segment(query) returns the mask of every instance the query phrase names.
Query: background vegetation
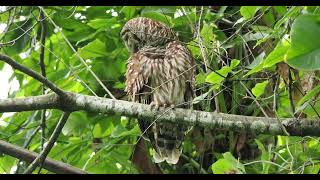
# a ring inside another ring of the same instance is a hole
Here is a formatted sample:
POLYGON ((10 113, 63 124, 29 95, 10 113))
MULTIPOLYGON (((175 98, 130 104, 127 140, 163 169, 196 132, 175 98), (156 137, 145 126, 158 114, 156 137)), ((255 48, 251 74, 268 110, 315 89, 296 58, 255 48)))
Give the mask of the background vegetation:
MULTIPOLYGON (((140 6, 108 7, 98 6, 54 7, 43 7, 48 16, 40 13, 39 7, 5 7, 0 13, 0 52, 9 56, 25 66, 44 75, 62 89, 67 91, 103 97, 110 97, 101 83, 105 85, 117 99, 126 99, 124 87, 126 64, 129 54, 118 34, 123 26, 130 18, 142 16, 151 18, 165 23, 178 33, 180 39, 191 51, 197 63, 197 96, 194 100, 195 110, 212 111, 250 116, 273 117, 320 118, 317 111, 320 107, 318 96, 320 90, 318 70, 320 66, 320 7, 294 7, 276 6, 272 7, 252 6, 231 7, 223 6, 188 7, 160 7, 140 6), (44 62, 39 61, 42 53, 44 57, 44 62), (81 56, 84 61, 80 60, 76 52, 81 56)), ((320 150, 318 137, 304 137, 256 135, 245 132, 235 133, 227 130, 211 130, 196 127, 189 135, 184 144, 183 154, 178 164, 173 166, 163 163, 159 165, 164 173, 320 173, 320 150)), ((70 116, 49 156, 53 158, 92 173, 140 173, 132 162, 131 156, 135 144, 141 133, 135 119, 130 119, 122 116, 81 112, 74 112, 70 116)), ((56 110, 41 111, 10 113, 2 113, 0 123, 0 139, 39 153, 52 132, 61 113, 56 110), (46 119, 46 126, 41 126, 46 119)), ((9 90, 8 97, 23 97, 39 95, 50 91, 43 88, 41 83, 18 71, 14 71, 8 81, 17 83, 19 88, 9 90)), ((22 173, 28 165, 3 153, 0 157, 0 173, 22 173)), ((9 66, 0 61, 0 69, 6 70, 9 66)), ((39 173, 51 173, 43 168, 39 173)), ((1 87, 9 89, 13 83, 1 87)))

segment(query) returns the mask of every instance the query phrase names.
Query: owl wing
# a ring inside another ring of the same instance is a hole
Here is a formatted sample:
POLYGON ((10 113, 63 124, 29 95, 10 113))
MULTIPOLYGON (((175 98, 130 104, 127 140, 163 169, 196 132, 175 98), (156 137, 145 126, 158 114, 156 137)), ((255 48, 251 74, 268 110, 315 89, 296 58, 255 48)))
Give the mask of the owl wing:
MULTIPOLYGON (((187 109, 192 108, 192 100, 194 96, 193 90, 194 88, 195 66, 194 67, 195 62, 190 52, 184 45, 177 41, 173 41, 167 45, 163 64, 158 64, 168 68, 165 72, 168 71, 168 77, 162 77, 162 81, 167 82, 167 78, 169 78, 171 83, 168 87, 167 85, 168 90, 167 91, 172 95, 170 99, 168 99, 170 104, 176 105, 178 107, 182 107, 187 109)), ((184 140, 186 133, 190 130, 191 126, 178 123, 168 122, 154 122, 154 128, 155 149, 154 158, 155 162, 160 163, 158 162, 166 161, 171 164, 175 164, 177 163, 182 152, 182 143, 184 140)), ((158 93, 162 96, 167 96, 163 93, 158 93)), ((162 70, 157 70, 160 72, 162 70)), ((160 77, 161 80, 161 74, 160 77)))
MULTIPOLYGON (((126 81, 126 86, 125 90, 130 97, 132 101, 144 104, 150 104, 152 99, 150 84, 150 80, 152 71, 152 66, 147 66, 152 59, 148 56, 142 51, 138 51, 138 52, 133 54, 129 59, 127 64, 126 81)), ((154 141, 153 134, 151 126, 151 122, 143 119, 138 119, 138 123, 143 137, 149 140, 152 144, 154 141)))

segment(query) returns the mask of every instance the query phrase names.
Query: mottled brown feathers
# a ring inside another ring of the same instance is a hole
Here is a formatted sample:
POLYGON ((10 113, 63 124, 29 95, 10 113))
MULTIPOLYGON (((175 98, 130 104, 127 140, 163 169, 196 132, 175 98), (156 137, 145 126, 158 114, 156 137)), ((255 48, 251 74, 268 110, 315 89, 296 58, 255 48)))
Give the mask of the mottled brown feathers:
MULTIPOLYGON (((121 31, 121 35, 127 47, 132 53, 127 63, 126 82, 126 91, 131 96, 132 100, 138 102, 146 104, 150 104, 157 107, 168 107, 172 106, 179 107, 190 108, 192 104, 194 80, 195 74, 195 62, 190 52, 178 39, 173 31, 165 25, 159 22, 146 18, 139 17, 128 21, 121 31)), ((166 161, 172 164, 176 164, 182 151, 182 144, 185 134, 189 127, 180 124, 167 122, 156 122, 152 123, 139 118, 138 122, 141 130, 150 141, 155 150, 154 159, 156 163, 166 161)))

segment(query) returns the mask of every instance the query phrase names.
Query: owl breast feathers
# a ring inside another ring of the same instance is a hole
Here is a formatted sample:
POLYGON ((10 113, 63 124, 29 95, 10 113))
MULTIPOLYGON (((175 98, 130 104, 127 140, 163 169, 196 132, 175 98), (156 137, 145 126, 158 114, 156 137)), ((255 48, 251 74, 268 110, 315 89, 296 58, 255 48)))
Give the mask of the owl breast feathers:
MULTIPOLYGON (((134 45, 131 57, 128 59, 126 77, 126 91, 131 97, 133 101, 151 105, 157 107, 176 107, 191 108, 192 103, 195 72, 195 62, 190 52, 177 38, 172 30, 163 24, 147 18, 136 18, 127 22, 120 34, 127 46, 134 45), (135 42, 130 42, 132 40, 135 42)), ((178 162, 182 149, 182 142, 189 127, 178 123, 164 122, 153 122, 142 119, 138 119, 139 125, 141 130, 150 141, 155 151, 153 156, 156 163, 167 161, 168 163, 175 164, 178 162)))

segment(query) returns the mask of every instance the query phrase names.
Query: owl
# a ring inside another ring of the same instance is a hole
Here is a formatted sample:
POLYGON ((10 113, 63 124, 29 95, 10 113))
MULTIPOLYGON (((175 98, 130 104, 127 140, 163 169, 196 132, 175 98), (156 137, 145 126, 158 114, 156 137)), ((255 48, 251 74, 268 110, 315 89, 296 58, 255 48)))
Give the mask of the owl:
POLYGON ((160 22, 147 18, 143 17, 139 17, 130 20, 124 25, 120 33, 120 35, 129 51, 133 53, 137 52, 140 49, 147 46, 156 47, 160 47, 165 48, 166 44, 173 41, 178 39, 175 33, 168 27, 164 24, 160 22))
MULTIPOLYGON (((150 105, 155 108, 163 107, 165 108, 174 107, 191 108, 192 104, 195 72, 195 62, 188 48, 178 41, 177 37, 171 29, 162 23, 146 18, 136 18, 127 22, 124 28, 121 32, 121 36, 125 42, 126 46, 132 53, 127 63, 126 82, 126 92, 132 99, 132 101, 150 105)), ((182 143, 186 134, 191 127, 179 123, 167 122, 153 122, 142 119, 138 119, 138 121, 141 131, 145 133, 144 137, 148 138, 154 149, 154 162, 159 163, 165 161, 171 164, 177 164, 182 151, 182 143)))

